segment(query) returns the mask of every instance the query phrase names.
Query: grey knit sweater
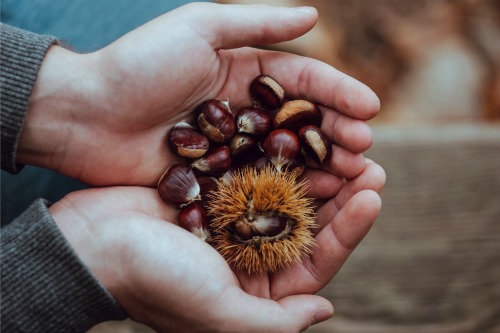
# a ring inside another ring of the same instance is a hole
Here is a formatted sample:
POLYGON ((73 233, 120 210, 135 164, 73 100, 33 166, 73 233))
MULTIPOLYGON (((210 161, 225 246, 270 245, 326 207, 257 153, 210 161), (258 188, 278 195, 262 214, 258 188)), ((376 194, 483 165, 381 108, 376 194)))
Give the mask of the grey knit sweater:
MULTIPOLYGON (((29 209, 1 231, 1 250, 0 254, 1 274, 1 332, 85 332, 97 323, 109 320, 121 320, 126 318, 126 313, 81 262, 54 222, 47 209, 49 203, 40 198, 31 205, 29 209)), ((15 173, 21 168, 15 162, 15 154, 30 96, 42 61, 49 47, 58 42, 54 37, 37 35, 8 26, 0 23, 1 43, 0 73, 1 109, 1 155, 2 169, 15 173)))

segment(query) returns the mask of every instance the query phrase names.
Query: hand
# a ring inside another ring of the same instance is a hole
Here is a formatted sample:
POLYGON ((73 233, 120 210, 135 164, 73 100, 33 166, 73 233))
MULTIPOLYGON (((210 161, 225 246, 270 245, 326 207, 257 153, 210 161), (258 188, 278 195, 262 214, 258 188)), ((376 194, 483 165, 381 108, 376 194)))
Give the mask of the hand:
POLYGON ((323 128, 335 143, 333 157, 324 168, 340 177, 355 178, 364 168, 364 159, 361 153, 371 145, 371 133, 365 121, 375 116, 379 108, 379 101, 372 91, 364 85, 321 62, 299 56, 244 47, 250 45, 275 43, 296 38, 311 29, 317 20, 317 13, 313 8, 292 9, 262 6, 221 5, 204 3, 187 5, 164 15, 131 32, 107 47, 94 53, 81 55, 56 46, 50 49, 44 61, 33 93, 24 128, 20 139, 17 162, 53 169, 91 185, 154 185, 162 173, 176 158, 169 152, 165 141, 169 129, 179 120, 193 121, 192 111, 199 103, 210 98, 229 99, 233 110, 250 105, 248 88, 251 80, 259 74, 264 73, 275 77, 284 87, 289 97, 307 99, 320 104, 324 117, 323 128))
MULTIPOLYGON (((314 323, 328 319, 334 310, 328 300, 315 295, 336 273, 359 242, 369 230, 380 210, 380 199, 376 192, 383 186, 385 175, 380 167, 369 161, 363 173, 351 181, 337 183, 336 195, 317 210, 317 223, 322 227, 316 237, 317 244, 312 255, 301 263, 272 275, 249 275, 243 272, 233 272, 220 255, 211 247, 192 234, 176 226, 176 209, 163 203, 153 189, 134 187, 115 187, 74 192, 49 208, 56 222, 81 259, 124 308, 132 319, 150 326, 160 332, 300 332, 314 323)), ((310 195, 329 195, 324 189, 311 190, 310 195)))

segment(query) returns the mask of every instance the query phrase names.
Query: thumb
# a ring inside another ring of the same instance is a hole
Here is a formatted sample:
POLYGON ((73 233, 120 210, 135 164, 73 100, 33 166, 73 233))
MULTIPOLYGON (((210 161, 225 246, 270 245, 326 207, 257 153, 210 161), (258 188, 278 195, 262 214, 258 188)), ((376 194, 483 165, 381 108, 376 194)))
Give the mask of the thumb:
POLYGON ((324 321, 332 317, 334 310, 332 305, 329 301, 322 297, 314 295, 307 295, 295 295, 286 297, 278 301, 288 315, 295 323, 296 327, 301 329, 302 332, 310 326, 324 321))
POLYGON ((276 7, 265 5, 225 5, 210 3, 195 3, 183 7, 186 22, 206 41, 215 49, 228 49, 249 46, 275 43, 287 41, 298 37, 309 31, 317 23, 318 13, 314 7, 276 7))
POLYGON ((224 311, 224 319, 220 322, 233 328, 233 331, 250 332, 302 332, 310 326, 325 320, 331 317, 333 313, 333 308, 330 302, 324 298, 316 295, 294 295, 285 297, 277 301, 261 298, 247 294, 241 290, 234 289, 230 294, 230 301, 222 302, 227 305, 224 311))

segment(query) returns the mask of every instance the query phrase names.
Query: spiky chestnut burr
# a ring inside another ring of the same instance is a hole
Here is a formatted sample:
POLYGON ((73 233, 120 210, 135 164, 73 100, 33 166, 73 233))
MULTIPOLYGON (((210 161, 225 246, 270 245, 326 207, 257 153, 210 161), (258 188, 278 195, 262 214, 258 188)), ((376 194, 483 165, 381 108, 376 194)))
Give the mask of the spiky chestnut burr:
POLYGON ((315 225, 314 220, 315 216, 312 206, 313 199, 306 197, 307 187, 306 182, 297 182, 298 172, 282 172, 271 166, 267 166, 260 170, 250 167, 235 171, 230 180, 218 181, 218 190, 210 193, 211 203, 208 208, 208 213, 211 218, 210 229, 213 235, 212 244, 217 251, 224 257, 229 264, 239 270, 244 270, 251 273, 275 272, 300 261, 303 256, 309 254, 314 243, 314 239, 311 230, 315 225))

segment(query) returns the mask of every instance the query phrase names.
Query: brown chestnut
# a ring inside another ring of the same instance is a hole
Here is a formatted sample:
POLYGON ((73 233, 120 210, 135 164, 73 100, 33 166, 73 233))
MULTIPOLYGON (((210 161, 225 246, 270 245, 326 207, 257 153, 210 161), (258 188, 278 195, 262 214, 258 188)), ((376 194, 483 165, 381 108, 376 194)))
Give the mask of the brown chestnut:
POLYGON ((269 212, 267 213, 257 214, 255 215, 249 214, 243 217, 234 224, 234 231, 237 236, 244 240, 248 240, 254 237, 277 237, 287 229, 287 218, 278 215, 273 212, 269 212))
POLYGON ((303 148, 309 157, 310 156, 316 163, 322 163, 325 159, 329 158, 332 152, 332 144, 330 141, 321 129, 317 127, 312 125, 308 125, 301 128, 298 134, 303 148))
POLYGON ((279 129, 277 130, 273 130, 266 138, 262 144, 262 148, 265 154, 270 161, 278 170, 282 170, 283 166, 298 155, 301 147, 300 142, 296 134, 289 130, 285 129, 279 129))
POLYGON ((236 122, 237 128, 240 133, 245 133, 253 135, 260 137, 265 136, 270 132, 272 123, 271 122, 271 118, 266 113, 266 112, 260 109, 251 107, 247 107, 239 111, 236 117, 236 122))
POLYGON ((236 171, 237 173, 238 168, 232 167, 227 171, 224 174, 218 178, 218 180, 225 183, 229 183, 233 180, 235 173, 236 171))
POLYGON ((297 172, 297 177, 303 174, 305 170, 306 166, 306 162, 304 157, 302 154, 298 154, 298 155, 291 159, 284 165, 283 166, 283 170, 285 170, 291 172, 297 172))
POLYGON ((240 238, 244 240, 248 240, 254 237, 255 235, 250 224, 246 221, 242 220, 237 222, 234 225, 234 231, 236 235, 240 238))
POLYGON ((207 137, 197 131, 189 124, 183 121, 178 123, 169 131, 168 142, 171 151, 179 156, 189 158, 198 158, 204 155, 207 151, 209 147, 209 141, 207 137))
POLYGON ((199 205, 195 203, 192 203, 188 205, 181 208, 179 212, 178 218, 179 226, 191 232, 202 239, 202 240, 207 241, 210 239, 210 233, 207 227, 207 221, 208 217, 204 209, 199 205))
POLYGON ((271 163, 267 157, 266 156, 262 156, 254 161, 252 165, 254 169, 255 168, 258 171, 271 164, 271 163))
POLYGON ((271 77, 267 75, 259 75, 251 82, 250 89, 250 94, 253 102, 256 107, 262 108, 268 110, 273 110, 281 107, 285 99, 285 91, 277 81, 271 77))
POLYGON ((183 204, 187 204, 200 199, 200 187, 193 171, 190 167, 182 164, 174 164, 166 170, 164 174, 160 178, 157 189, 162 200, 168 203, 183 204))
POLYGON ((228 102, 224 102, 216 99, 211 99, 202 103, 197 109, 197 119, 200 130, 205 134, 210 141, 218 143, 226 142, 232 138, 235 132, 235 123, 234 118, 229 108, 228 102))
POLYGON ((229 147, 231 152, 232 159, 241 163, 244 163, 248 161, 256 158, 261 153, 259 149, 258 142, 255 138, 249 135, 238 133, 233 137, 229 143, 229 147))
POLYGON ((200 188, 200 194, 201 198, 200 205, 205 209, 207 209, 209 205, 211 200, 209 195, 212 191, 213 192, 217 191, 218 186, 217 185, 216 178, 209 176, 200 176, 197 178, 200 188))
POLYGON ((213 149, 209 151, 206 155, 194 161, 191 166, 201 172, 212 175, 221 175, 229 169, 231 165, 231 155, 229 147, 225 145, 213 149))
POLYGON ((297 133, 300 128, 306 125, 311 125, 320 126, 322 119, 321 111, 319 109, 315 104, 304 100, 293 100, 285 103, 276 115, 273 122, 274 128, 283 128, 291 130, 297 133))

